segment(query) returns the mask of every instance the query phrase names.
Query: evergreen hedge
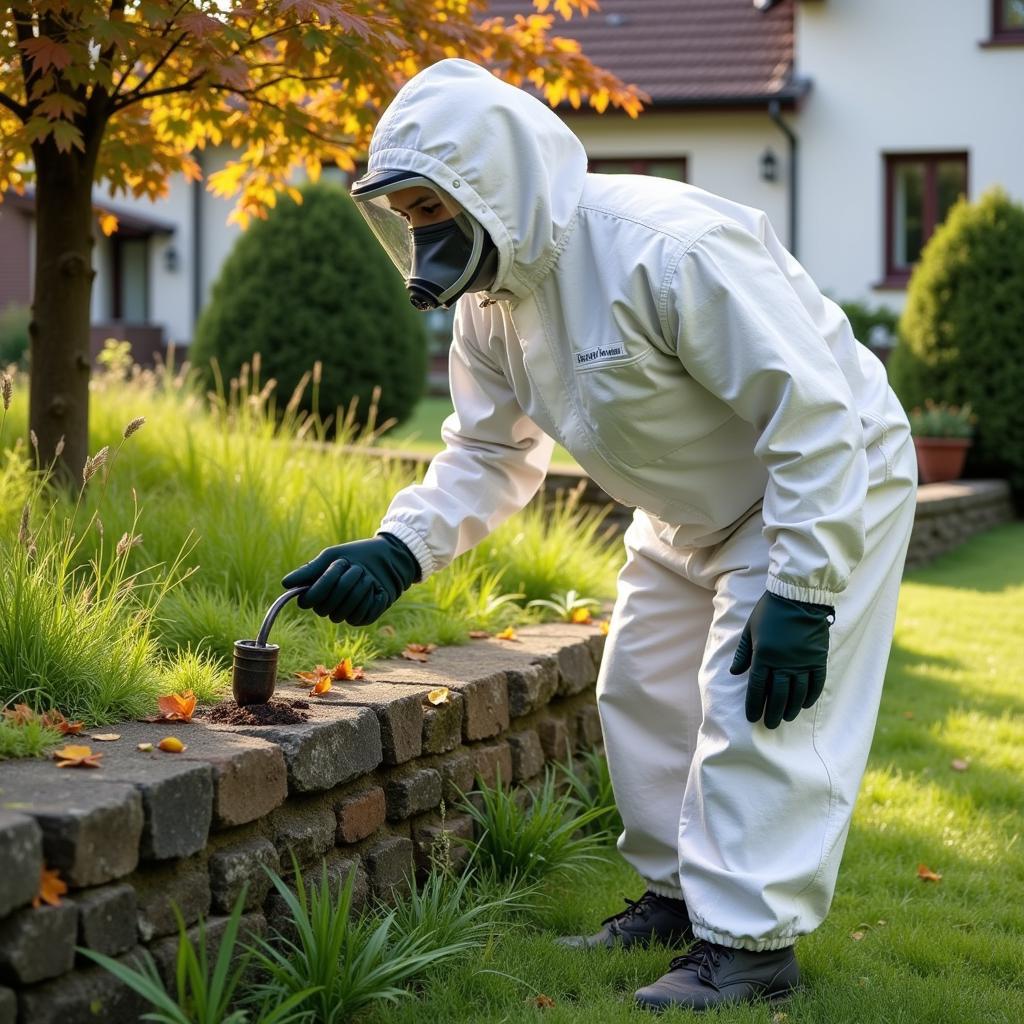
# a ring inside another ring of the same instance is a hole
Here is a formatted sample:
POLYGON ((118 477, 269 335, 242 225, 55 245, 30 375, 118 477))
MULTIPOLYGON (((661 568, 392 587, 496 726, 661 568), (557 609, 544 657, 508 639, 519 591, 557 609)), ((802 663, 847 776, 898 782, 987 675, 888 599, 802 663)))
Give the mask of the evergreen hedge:
POLYGON ((929 399, 961 405, 969 402, 977 415, 975 438, 967 466, 968 475, 1008 478, 1020 502, 1024 494, 1024 208, 998 187, 988 191, 974 204, 961 199, 927 243, 909 284, 906 305, 899 324, 900 341, 889 360, 888 368, 892 385, 908 410, 929 399))
MULTIPOLYGON (((241 235, 224 264, 199 322, 189 358, 210 387, 215 379, 210 361, 215 356, 225 378, 236 375, 257 351, 261 355, 263 379, 276 378, 279 407, 285 403, 303 374, 319 360, 323 367, 317 412, 324 417, 346 410, 353 396, 358 399, 356 420, 365 422, 374 386, 382 386, 377 422, 387 418, 405 420, 424 391, 426 370, 426 335, 424 318, 411 307, 399 274, 342 187, 323 183, 303 188, 301 204, 286 200, 241 235)), ((307 387, 302 408, 311 410, 313 391, 307 387)))

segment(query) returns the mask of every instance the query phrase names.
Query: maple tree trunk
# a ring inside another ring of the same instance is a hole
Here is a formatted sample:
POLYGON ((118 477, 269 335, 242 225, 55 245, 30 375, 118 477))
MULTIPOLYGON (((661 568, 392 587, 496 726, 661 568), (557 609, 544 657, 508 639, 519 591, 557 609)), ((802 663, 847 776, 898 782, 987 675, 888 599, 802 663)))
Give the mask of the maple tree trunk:
POLYGON ((90 299, 94 272, 92 264, 93 235, 92 188, 98 145, 86 140, 86 151, 59 152, 51 139, 34 146, 36 177, 36 248, 32 317, 29 329, 31 344, 30 403, 29 422, 38 439, 40 464, 46 466, 54 456, 59 440, 64 437, 64 450, 57 464, 58 475, 67 482, 80 482, 88 448, 88 418, 90 358, 90 299))

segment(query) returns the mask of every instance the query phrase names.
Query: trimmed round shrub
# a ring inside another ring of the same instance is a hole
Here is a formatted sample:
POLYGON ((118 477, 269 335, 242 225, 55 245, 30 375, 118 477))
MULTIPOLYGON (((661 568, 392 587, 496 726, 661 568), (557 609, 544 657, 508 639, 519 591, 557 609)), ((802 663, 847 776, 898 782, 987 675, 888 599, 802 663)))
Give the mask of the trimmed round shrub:
POLYGON ((1001 188, 990 189, 973 205, 961 199, 927 243, 909 284, 906 305, 899 324, 900 341, 887 364, 893 388, 909 410, 929 399, 960 405, 970 402, 978 419, 967 468, 968 475, 1008 478, 1019 501, 1024 495, 1024 242, 1024 207, 1012 201, 1001 188))
MULTIPOLYGON (((209 387, 215 380, 210 360, 215 357, 226 380, 259 352, 263 379, 276 378, 279 409, 287 401, 303 374, 320 361, 323 367, 316 412, 322 417, 345 413, 353 397, 357 398, 356 421, 365 424, 375 386, 381 386, 377 422, 390 418, 405 420, 424 391, 426 370, 426 323, 410 304, 400 277, 343 187, 319 183, 302 189, 303 203, 285 200, 241 235, 224 263, 198 325, 189 357, 209 387)), ((312 388, 306 387, 301 408, 312 412, 312 388)))

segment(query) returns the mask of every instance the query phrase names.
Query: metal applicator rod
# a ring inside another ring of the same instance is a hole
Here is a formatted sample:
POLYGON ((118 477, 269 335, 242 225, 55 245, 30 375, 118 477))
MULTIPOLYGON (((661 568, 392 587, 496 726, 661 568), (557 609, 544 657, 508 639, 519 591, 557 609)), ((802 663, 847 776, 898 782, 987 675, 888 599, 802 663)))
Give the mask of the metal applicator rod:
POLYGON ((288 601, 309 589, 303 585, 286 591, 278 597, 268 610, 257 637, 256 646, 265 647, 270 630, 279 612, 288 601))

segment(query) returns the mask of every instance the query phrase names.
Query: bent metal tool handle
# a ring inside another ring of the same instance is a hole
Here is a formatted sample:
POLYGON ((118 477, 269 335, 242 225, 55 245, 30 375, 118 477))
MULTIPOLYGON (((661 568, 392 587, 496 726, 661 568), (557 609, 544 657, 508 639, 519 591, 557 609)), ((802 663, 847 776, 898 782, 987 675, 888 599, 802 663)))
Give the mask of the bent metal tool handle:
POLYGON ((278 597, 269 609, 266 615, 258 634, 256 645, 265 648, 270 630, 279 612, 288 601, 306 591, 309 587, 301 586, 286 591, 278 597))

